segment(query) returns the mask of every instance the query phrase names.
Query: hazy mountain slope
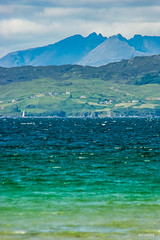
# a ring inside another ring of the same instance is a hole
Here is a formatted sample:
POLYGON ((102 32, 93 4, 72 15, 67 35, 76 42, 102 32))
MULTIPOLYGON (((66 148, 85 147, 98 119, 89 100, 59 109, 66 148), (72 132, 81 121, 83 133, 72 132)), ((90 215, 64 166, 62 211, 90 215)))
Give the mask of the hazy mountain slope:
POLYGON ((137 51, 142 51, 140 52, 148 53, 153 55, 156 54, 160 54, 160 37, 158 36, 147 36, 135 35, 135 36, 127 41, 129 45, 134 47, 137 51))
POLYGON ((7 54, 7 55, 0 59, 0 66, 5 67, 23 66, 27 65, 31 65, 36 66, 40 65, 44 66, 49 65, 56 65, 73 64, 93 49, 103 42, 103 41, 107 39, 100 34, 98 36, 95 32, 91 34, 85 38, 80 35, 75 35, 58 42, 57 43, 42 47, 30 49, 22 51, 19 51, 7 54))
POLYGON ((99 66, 104 65, 111 62, 117 62, 123 59, 129 59, 135 56, 142 56, 145 54, 141 52, 136 50, 135 49, 135 48, 131 46, 127 43, 127 39, 123 38, 119 33, 118 35, 111 37, 106 40, 105 41, 90 52, 79 61, 78 64, 82 65, 95 66, 99 66))
POLYGON ((100 66, 105 65, 112 62, 118 62, 124 59, 129 59, 135 56, 142 56, 155 55, 160 54, 160 37, 152 36, 146 36, 136 35, 132 38, 128 40, 119 34, 115 36, 108 38, 104 37, 100 34, 93 33, 85 38, 80 35, 75 35, 67 38, 54 44, 38 48, 29 49, 27 50, 10 53, 0 59, 0 66, 4 67, 23 66, 30 65, 35 66, 60 65, 73 64, 77 64, 87 66, 100 66))

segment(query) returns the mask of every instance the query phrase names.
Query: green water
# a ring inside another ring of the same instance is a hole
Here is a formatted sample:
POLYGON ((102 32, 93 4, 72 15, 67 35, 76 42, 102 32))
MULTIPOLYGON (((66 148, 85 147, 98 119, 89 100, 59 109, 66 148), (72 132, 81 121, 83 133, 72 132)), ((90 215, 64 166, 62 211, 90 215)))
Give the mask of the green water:
POLYGON ((79 239, 104 240, 115 240, 160 239, 160 123, 160 119, 45 119, 0 119, 0 239, 5 240, 11 239, 16 240, 74 240, 79 239))

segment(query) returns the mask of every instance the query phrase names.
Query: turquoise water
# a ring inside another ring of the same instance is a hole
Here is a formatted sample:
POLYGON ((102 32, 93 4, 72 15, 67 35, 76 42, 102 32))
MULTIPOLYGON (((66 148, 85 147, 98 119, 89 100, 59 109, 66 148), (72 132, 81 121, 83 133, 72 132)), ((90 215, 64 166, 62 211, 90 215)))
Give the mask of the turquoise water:
POLYGON ((160 119, 129 119, 124 119, 10 119, 0 119, 0 126, 0 239, 5 240, 11 239, 16 240, 74 240, 78 239, 103 240, 115 240, 160 239, 160 119))

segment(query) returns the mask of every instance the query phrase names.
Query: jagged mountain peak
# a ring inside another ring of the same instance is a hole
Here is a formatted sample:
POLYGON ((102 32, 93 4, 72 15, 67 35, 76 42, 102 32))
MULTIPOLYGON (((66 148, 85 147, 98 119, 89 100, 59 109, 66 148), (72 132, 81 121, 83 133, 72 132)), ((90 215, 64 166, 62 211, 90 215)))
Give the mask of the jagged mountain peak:
POLYGON ((78 64, 86 66, 99 66, 104 65, 111 62, 117 62, 124 59, 129 59, 135 56, 139 56, 143 55, 143 53, 136 51, 134 47, 128 45, 127 40, 122 35, 118 34, 110 37, 107 39, 105 41, 90 52, 79 61, 78 64))
POLYGON ((94 32, 90 33, 87 37, 89 37, 87 38, 94 37, 98 36, 96 32, 94 32))
POLYGON ((93 32, 85 37, 79 34, 73 35, 53 44, 47 46, 29 49, 10 53, 0 59, 0 66, 5 67, 22 66, 29 65, 38 66, 55 65, 76 64, 96 66, 104 65, 111 62, 115 62, 119 61, 123 59, 129 59, 135 56, 142 56, 155 55, 160 54, 160 36, 144 36, 137 34, 128 40, 119 33, 108 38, 96 33, 97 32, 93 32))
POLYGON ((106 39, 113 40, 118 40, 123 41, 127 41, 126 37, 125 39, 120 33, 112 36, 111 36, 108 38, 106 39))
MULTIPOLYGON (((97 37, 100 38, 104 38, 102 34, 101 33, 97 34, 98 33, 94 32, 90 34, 86 37, 90 39, 97 38, 97 37)), ((108 38, 106 37, 105 37, 106 39, 108 38)))
POLYGON ((88 37, 84 37, 80 35, 79 34, 68 37, 54 44, 51 44, 47 46, 20 51, 15 52, 7 55, 0 59, 0 66, 5 67, 11 67, 18 66, 31 65, 35 66, 42 65, 40 66, 52 65, 56 65, 73 64, 83 57, 85 55, 104 41, 107 39, 101 35, 97 35, 96 33, 91 33, 88 37))

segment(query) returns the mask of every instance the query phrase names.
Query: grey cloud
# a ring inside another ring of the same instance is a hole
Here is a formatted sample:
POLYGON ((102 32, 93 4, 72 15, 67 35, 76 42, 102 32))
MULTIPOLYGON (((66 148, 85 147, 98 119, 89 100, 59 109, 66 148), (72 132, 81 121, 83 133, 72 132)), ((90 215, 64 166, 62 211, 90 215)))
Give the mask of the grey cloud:
POLYGON ((73 0, 33 0, 24 0, 18 1, 20 0, 14 0, 14 2, 13 4, 13 0, 1 0, 1 4, 10 5, 8 4, 23 5, 42 6, 60 6, 65 7, 69 6, 80 7, 87 7, 85 6, 94 7, 105 7, 109 6, 116 7, 116 6, 120 7, 120 6, 124 7, 131 6, 147 6, 160 5, 160 1, 158 0, 151 0, 153 1, 147 0, 97 0, 81 0, 77 1, 73 0))

